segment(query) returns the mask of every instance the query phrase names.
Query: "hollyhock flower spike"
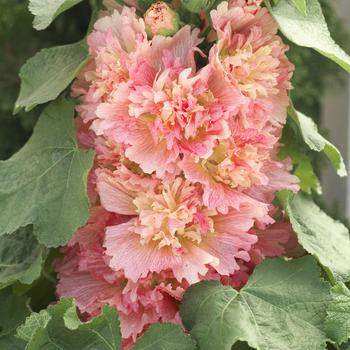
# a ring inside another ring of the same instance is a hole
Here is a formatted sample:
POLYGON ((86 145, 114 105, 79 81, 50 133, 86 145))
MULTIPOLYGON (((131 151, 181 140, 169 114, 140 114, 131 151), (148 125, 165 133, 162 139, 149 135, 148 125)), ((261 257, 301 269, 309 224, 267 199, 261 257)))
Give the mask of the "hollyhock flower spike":
POLYGON ((63 250, 64 257, 55 263, 59 281, 57 292, 59 297, 71 297, 75 299, 83 319, 91 319, 99 314, 104 303, 114 307, 119 311, 124 350, 130 349, 152 323, 163 322, 180 323, 179 304, 186 289, 200 280, 214 279, 238 289, 244 286, 255 266, 267 257, 285 255, 293 244, 291 226, 273 203, 276 191, 284 189, 298 190, 298 179, 290 173, 291 165, 288 160, 280 161, 278 155, 282 127, 285 123, 292 68, 285 55, 287 48, 276 34, 277 25, 259 0, 232 0, 220 3, 211 13, 213 27, 211 47, 205 54, 199 48, 203 40, 198 29, 185 24, 182 28, 169 4, 156 3, 145 13, 145 21, 137 16, 134 8, 114 6, 97 21, 88 39, 91 59, 80 73, 72 88, 72 94, 80 99, 76 124, 78 139, 82 146, 96 150, 94 166, 89 176, 88 191, 91 204, 91 215, 86 225, 81 227, 63 250))

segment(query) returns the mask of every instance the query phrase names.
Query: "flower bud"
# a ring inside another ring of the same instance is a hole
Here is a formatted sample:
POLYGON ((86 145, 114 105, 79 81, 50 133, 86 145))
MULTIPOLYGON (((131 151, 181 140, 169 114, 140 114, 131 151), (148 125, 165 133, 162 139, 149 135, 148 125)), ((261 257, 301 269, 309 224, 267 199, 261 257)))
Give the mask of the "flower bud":
POLYGON ((147 32, 149 36, 160 35, 166 36, 170 36, 174 34, 178 31, 179 27, 179 15, 171 8, 167 4, 163 2, 158 2, 153 4, 146 12, 144 16, 145 23, 147 32))

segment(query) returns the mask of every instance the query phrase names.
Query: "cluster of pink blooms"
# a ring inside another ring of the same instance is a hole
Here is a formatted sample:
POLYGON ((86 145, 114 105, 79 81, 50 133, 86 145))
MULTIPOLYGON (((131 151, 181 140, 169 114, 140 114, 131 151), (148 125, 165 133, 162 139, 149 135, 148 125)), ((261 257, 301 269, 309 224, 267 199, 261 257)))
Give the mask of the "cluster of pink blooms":
POLYGON ((291 239, 291 225, 284 221, 282 212, 272 204, 276 191, 283 189, 298 190, 298 179, 289 173, 290 164, 277 158, 282 127, 285 122, 292 67, 285 55, 287 48, 277 35, 277 25, 259 0, 233 0, 221 3, 211 14, 213 29, 209 36, 213 42, 208 57, 197 47, 202 41, 199 30, 184 25, 172 38, 156 35, 150 40, 147 36, 143 19, 138 18, 133 8, 125 7, 117 9, 98 20, 88 38, 91 58, 73 85, 73 94, 81 99, 76 122, 79 142, 85 147, 96 149, 95 165, 89 176, 88 190, 91 206, 91 215, 86 225, 80 228, 64 250, 64 257, 57 265, 59 281, 57 292, 60 297, 74 297, 83 318, 89 319, 99 314, 102 305, 108 304, 118 309, 125 349, 129 348, 150 324, 157 322, 180 322, 179 304, 184 293, 190 285, 203 280, 214 279, 238 289, 245 284, 254 267, 266 257, 283 255, 291 239), (207 60, 207 65, 198 70, 195 57, 207 60))

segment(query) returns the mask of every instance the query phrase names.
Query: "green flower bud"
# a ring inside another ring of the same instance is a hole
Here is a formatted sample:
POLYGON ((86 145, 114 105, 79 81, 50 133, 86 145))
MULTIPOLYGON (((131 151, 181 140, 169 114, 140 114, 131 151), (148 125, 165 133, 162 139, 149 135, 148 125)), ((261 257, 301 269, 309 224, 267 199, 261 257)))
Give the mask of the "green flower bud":
POLYGON ((166 36, 170 36, 176 33, 179 29, 179 24, 180 20, 179 16, 170 6, 163 2, 158 2, 153 4, 146 12, 144 16, 145 23, 147 32, 149 36, 160 35, 166 36))

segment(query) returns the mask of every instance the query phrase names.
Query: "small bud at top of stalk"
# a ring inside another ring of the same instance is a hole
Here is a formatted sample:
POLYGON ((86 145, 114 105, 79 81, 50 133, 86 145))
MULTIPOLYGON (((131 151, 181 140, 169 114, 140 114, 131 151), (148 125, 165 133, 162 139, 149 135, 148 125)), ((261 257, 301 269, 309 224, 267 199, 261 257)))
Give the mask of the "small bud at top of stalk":
POLYGON ((150 37, 157 35, 170 36, 176 33, 179 29, 179 21, 180 23, 179 15, 167 4, 163 2, 159 1, 151 5, 151 6, 146 12, 144 16, 145 23, 147 32, 150 37))

